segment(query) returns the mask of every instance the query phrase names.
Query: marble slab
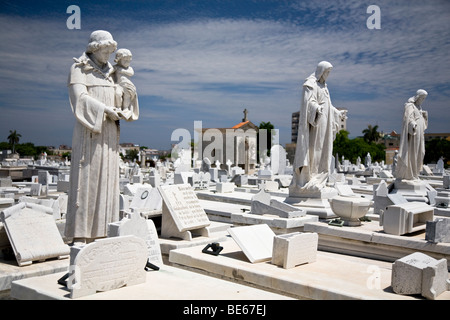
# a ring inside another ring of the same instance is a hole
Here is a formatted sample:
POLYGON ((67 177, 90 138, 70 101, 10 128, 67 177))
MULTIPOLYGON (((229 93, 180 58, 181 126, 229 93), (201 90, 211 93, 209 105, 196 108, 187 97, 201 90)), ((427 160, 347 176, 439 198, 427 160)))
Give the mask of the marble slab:
POLYGON ((236 227, 229 228, 228 231, 232 237, 244 252, 250 262, 255 263, 272 259, 273 241, 275 234, 267 224, 259 224, 259 225, 236 227))

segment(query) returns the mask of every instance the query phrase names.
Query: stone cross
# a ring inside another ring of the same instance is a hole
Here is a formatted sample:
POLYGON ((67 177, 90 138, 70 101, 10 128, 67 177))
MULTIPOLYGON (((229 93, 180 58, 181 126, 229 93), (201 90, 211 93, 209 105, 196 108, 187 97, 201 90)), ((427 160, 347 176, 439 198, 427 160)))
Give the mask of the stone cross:
POLYGON ((244 117, 242 121, 243 122, 249 121, 248 120, 247 116, 248 114, 248 110, 246 109, 244 109, 243 114, 244 112, 244 117))
POLYGON ((231 160, 229 158, 226 163, 226 164, 228 168, 228 173, 230 176, 231 172, 231 165, 233 164, 231 160))

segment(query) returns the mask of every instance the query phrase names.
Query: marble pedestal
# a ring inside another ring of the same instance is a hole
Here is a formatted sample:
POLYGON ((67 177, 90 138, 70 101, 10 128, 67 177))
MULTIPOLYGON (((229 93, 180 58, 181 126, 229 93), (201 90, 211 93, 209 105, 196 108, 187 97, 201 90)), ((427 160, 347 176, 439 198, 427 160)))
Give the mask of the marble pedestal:
POLYGON ((326 219, 338 217, 332 210, 328 200, 339 194, 335 188, 330 187, 326 187, 316 191, 301 191, 297 190, 291 191, 290 189, 289 197, 285 198, 285 202, 289 204, 299 208, 305 210, 308 215, 315 215, 322 219, 326 219))
POLYGON ((406 180, 396 179, 394 183, 393 193, 398 193, 402 195, 405 199, 409 201, 428 202, 428 193, 426 184, 422 181, 418 180, 406 180))

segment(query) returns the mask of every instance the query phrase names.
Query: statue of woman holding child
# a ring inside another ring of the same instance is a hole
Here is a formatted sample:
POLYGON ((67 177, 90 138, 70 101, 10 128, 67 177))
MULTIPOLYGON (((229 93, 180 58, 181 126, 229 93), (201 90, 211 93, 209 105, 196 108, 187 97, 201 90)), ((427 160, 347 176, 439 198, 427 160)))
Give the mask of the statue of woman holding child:
MULTIPOLYGON (((130 85, 126 87, 127 96, 123 100, 123 94, 125 90, 115 83, 117 67, 112 66, 109 62, 110 55, 117 49, 117 45, 109 31, 97 30, 91 34, 86 51, 75 62, 71 67, 68 80, 69 98, 72 110, 76 120, 73 133, 70 178, 70 186, 68 196, 65 236, 73 239, 74 243, 87 243, 98 238, 106 237, 108 224, 119 220, 119 144, 120 128, 119 123, 121 119, 129 121, 138 120, 139 110, 135 86, 130 85), (122 105, 125 99, 128 105, 122 105)), ((120 66, 121 70, 130 66, 127 62, 120 66)), ((130 54, 127 59, 131 60, 130 54)))

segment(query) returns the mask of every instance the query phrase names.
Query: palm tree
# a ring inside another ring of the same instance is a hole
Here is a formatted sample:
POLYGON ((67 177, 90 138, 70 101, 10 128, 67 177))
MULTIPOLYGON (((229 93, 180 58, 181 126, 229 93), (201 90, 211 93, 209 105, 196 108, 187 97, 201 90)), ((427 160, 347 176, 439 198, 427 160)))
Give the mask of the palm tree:
POLYGON ((8 137, 7 138, 9 142, 9 143, 12 147, 12 152, 14 155, 15 151, 15 145, 19 142, 21 135, 22 134, 17 133, 16 130, 12 131, 11 129, 8 137))
POLYGON ((381 136, 381 135, 378 131, 378 125, 376 125, 372 127, 372 125, 368 125, 368 128, 363 130, 362 132, 364 135, 363 134, 363 139, 369 143, 378 141, 378 140, 381 136))

